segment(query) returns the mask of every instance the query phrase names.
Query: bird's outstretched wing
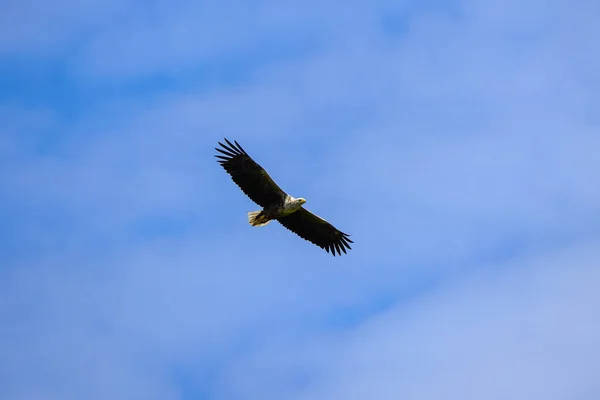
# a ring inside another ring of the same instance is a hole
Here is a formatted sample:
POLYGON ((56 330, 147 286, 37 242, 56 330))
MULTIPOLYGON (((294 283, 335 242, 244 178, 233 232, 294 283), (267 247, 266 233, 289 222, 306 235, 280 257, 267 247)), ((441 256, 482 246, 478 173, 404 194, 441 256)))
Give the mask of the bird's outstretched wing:
POLYGON ((342 232, 325 220, 305 209, 302 207, 290 215, 277 219, 282 225, 302 238, 330 252, 335 256, 336 250, 339 256, 343 250, 345 254, 347 249, 351 249, 349 243, 353 243, 348 234, 342 232))
POLYGON ((262 207, 270 205, 283 200, 287 194, 278 186, 264 169, 250 157, 238 143, 234 139, 234 144, 225 138, 227 145, 218 142, 223 148, 214 148, 223 155, 216 155, 219 163, 223 167, 233 180, 250 199, 262 207))

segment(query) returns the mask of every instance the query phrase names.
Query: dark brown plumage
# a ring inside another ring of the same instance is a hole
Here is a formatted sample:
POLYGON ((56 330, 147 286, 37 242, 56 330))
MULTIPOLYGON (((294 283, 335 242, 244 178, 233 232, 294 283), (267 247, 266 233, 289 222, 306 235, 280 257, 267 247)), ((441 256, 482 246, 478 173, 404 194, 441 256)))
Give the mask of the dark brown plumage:
POLYGON ((347 249, 351 249, 349 235, 342 232, 325 220, 307 210, 302 205, 307 201, 302 198, 295 198, 289 195, 280 188, 263 168, 251 158, 237 142, 232 143, 225 138, 226 144, 219 142, 220 148, 215 148, 220 154, 215 156, 220 164, 231 177, 232 179, 249 198, 263 208, 262 210, 248 213, 249 221, 253 226, 264 226, 272 220, 276 220, 289 230, 306 240, 324 249, 334 255, 341 255, 341 252, 347 253, 347 249))

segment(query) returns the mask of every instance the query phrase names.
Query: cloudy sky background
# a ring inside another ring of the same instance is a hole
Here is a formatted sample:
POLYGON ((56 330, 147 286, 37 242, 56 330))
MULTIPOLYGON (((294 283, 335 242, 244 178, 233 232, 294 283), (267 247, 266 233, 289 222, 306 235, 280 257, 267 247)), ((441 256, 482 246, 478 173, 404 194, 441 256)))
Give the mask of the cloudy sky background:
POLYGON ((0 395, 1 399, 262 399, 488 399, 597 400, 600 396, 600 291, 600 131, 600 54, 598 48, 600 4, 592 1, 363 1, 253 2, 10 0, 0 6, 0 395), (334 258, 276 225, 250 229, 245 213, 256 209, 215 162, 213 146, 224 137, 237 140, 290 194, 307 198, 307 207, 352 235, 355 244, 349 255, 334 258))

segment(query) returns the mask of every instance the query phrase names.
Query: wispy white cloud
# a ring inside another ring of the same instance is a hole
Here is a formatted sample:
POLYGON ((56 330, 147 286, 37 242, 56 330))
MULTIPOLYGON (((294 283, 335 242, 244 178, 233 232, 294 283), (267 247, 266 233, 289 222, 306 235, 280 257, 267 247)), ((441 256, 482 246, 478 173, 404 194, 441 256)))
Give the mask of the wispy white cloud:
POLYGON ((353 1, 342 9, 333 1, 309 1, 300 5, 286 1, 264 1, 254 4, 239 1, 190 3, 181 1, 176 8, 171 3, 159 1, 142 10, 130 19, 120 21, 95 37, 90 46, 83 51, 77 63, 78 70, 85 74, 137 77, 141 74, 156 74, 189 72, 205 63, 245 61, 246 66, 256 58, 269 60, 284 56, 292 56, 298 52, 316 51, 332 46, 340 46, 370 31, 381 17, 383 11, 405 8, 384 0, 377 4, 361 1, 353 1))
POLYGON ((0 55, 39 55, 50 56, 63 53, 69 45, 78 44, 85 36, 90 34, 109 21, 126 15, 134 1, 106 1, 88 0, 77 2, 65 0, 49 3, 33 0, 17 1, 10 0, 3 3, 0 15, 0 55))
MULTIPOLYGON (((442 397, 450 399, 504 398, 525 399, 535 398, 558 399, 576 398, 593 399, 600 393, 600 387, 593 376, 599 365, 598 342, 600 327, 594 316, 600 302, 594 283, 598 278, 598 241, 594 241, 482 269, 472 276, 458 279, 444 288, 382 314, 347 335, 334 335, 312 349, 294 355, 325 377, 296 394, 280 393, 281 398, 327 399, 332 398, 359 399, 371 398, 392 399, 403 397, 414 399, 434 399, 442 397), (329 357, 320 354, 325 348, 329 357)), ((256 375, 268 376, 270 369, 279 367, 258 361, 265 370, 256 375)), ((235 373, 242 375, 247 364, 241 364, 235 373)), ((246 382, 236 375, 231 382, 246 382)), ((245 387, 236 388, 243 394, 245 387)), ((271 386, 263 381, 267 391, 271 386)))

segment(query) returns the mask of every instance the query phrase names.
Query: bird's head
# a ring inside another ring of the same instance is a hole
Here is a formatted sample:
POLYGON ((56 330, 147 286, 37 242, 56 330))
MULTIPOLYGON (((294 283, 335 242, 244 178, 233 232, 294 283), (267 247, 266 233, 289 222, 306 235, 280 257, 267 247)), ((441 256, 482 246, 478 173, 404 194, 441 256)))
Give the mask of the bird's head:
POLYGON ((306 200, 303 198, 297 198, 296 201, 300 206, 304 204, 305 202, 306 204, 306 200))

